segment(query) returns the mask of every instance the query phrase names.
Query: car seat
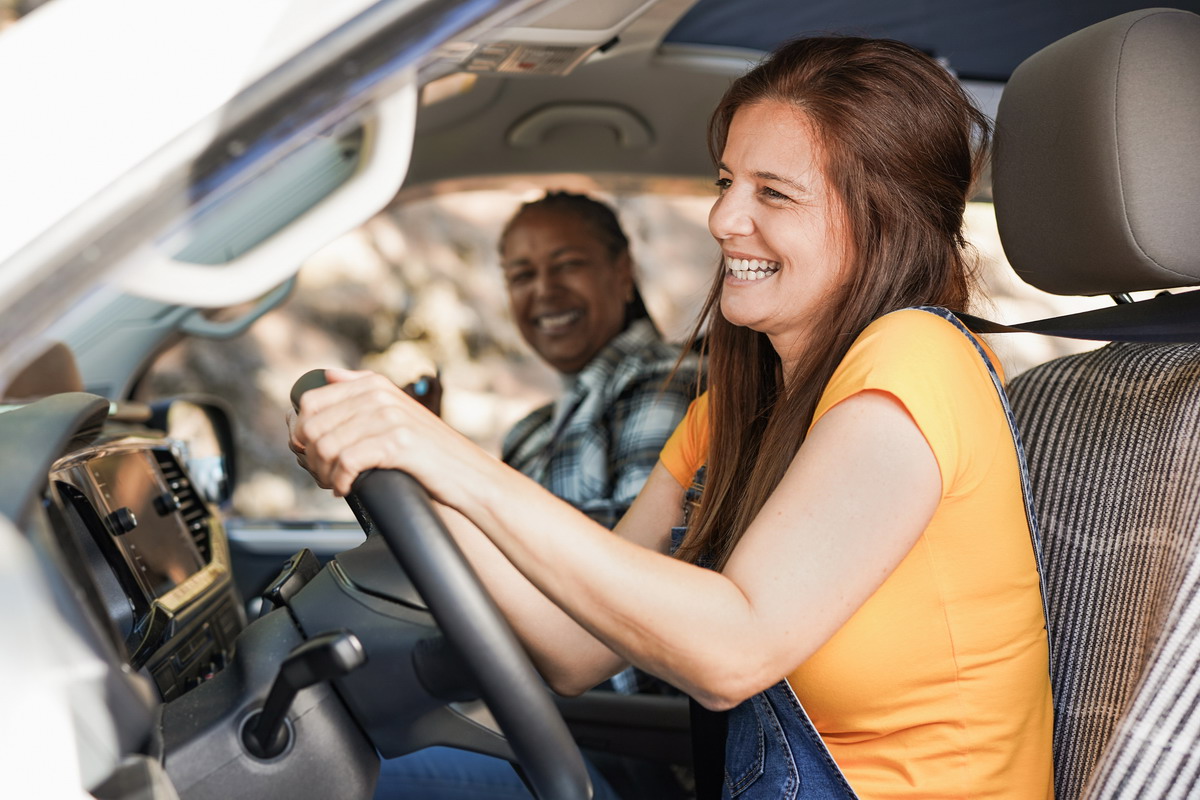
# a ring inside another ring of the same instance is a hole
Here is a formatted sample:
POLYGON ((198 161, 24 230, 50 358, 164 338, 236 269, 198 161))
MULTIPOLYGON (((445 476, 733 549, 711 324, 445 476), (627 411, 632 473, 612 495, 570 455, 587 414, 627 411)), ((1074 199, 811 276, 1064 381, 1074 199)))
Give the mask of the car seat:
MULTIPOLYGON (((1042 533, 1055 699, 1055 777, 1057 798, 1181 798, 1200 794, 1200 344, 1122 343, 1046 363, 1014 379, 1008 389, 1025 444, 1042 533)), ((1015 270, 1029 283, 1056 294, 1111 295, 1128 302, 1128 292, 1200 285, 1200 16, 1165 8, 1128 13, 1082 30, 1033 55, 1012 75, 998 111, 993 168, 993 193, 1003 248, 1015 270)))

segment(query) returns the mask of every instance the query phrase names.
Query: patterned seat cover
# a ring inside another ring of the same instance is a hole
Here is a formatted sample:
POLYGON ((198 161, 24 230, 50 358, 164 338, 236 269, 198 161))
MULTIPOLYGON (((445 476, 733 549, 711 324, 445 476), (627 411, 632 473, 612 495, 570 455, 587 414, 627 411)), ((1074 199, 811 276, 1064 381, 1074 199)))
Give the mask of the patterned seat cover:
POLYGON ((1092 352, 1051 361, 1015 378, 1007 387, 1026 448, 1042 542, 1052 647, 1056 719, 1055 728, 1056 795, 1061 800, 1077 798, 1180 798, 1200 796, 1200 345, 1158 345, 1114 343, 1092 352))

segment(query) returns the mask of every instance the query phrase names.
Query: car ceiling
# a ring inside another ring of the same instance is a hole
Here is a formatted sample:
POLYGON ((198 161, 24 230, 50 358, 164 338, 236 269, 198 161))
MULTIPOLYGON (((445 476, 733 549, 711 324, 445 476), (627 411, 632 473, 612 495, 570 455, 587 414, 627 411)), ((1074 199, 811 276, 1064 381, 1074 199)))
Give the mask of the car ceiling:
MULTIPOLYGON (((559 173, 587 173, 618 193, 631 177, 709 178, 712 170, 704 135, 708 115, 731 80, 775 45, 798 36, 828 32, 898 38, 945 60, 978 98, 984 111, 993 114, 1004 82, 1018 64, 1044 46, 1085 26, 1139 7, 1129 0, 913 0, 810 0, 659 0, 654 6, 659 14, 647 14, 622 31, 610 48, 596 54, 565 76, 481 76, 472 91, 422 110, 403 200, 435 190, 497 184, 505 175, 544 176, 542 183, 552 184, 559 173), (519 141, 518 131, 540 115, 554 115, 535 138, 519 141)), ((1200 0, 1189 0, 1181 5, 1200 12, 1200 0)))

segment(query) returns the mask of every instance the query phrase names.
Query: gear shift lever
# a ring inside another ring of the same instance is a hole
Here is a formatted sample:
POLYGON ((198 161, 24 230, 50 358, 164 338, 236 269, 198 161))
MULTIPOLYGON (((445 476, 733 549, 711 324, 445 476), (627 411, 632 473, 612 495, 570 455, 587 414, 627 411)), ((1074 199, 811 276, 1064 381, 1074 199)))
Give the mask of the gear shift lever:
POLYGON ((287 748, 289 737, 288 728, 285 724, 286 714, 298 692, 317 683, 346 675, 366 662, 366 656, 361 643, 355 635, 347 631, 334 631, 317 636, 296 647, 283 662, 262 709, 247 720, 242 729, 242 741, 247 751, 259 759, 275 758, 287 748))

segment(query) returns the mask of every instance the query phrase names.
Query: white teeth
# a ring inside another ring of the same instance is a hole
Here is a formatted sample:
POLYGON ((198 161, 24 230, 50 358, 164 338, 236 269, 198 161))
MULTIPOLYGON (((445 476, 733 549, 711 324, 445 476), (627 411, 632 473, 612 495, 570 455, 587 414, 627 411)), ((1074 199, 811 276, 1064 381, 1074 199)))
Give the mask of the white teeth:
POLYGON ((536 325, 541 329, 552 329, 568 325, 576 320, 580 315, 579 311, 573 310, 558 314, 550 315, 544 315, 536 319, 536 325))
POLYGON ((759 280, 769 277, 779 270, 781 265, 777 262, 758 259, 743 259, 726 257, 725 262, 727 268, 738 280, 759 280))

